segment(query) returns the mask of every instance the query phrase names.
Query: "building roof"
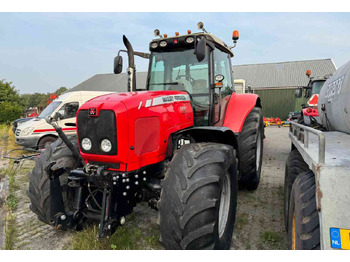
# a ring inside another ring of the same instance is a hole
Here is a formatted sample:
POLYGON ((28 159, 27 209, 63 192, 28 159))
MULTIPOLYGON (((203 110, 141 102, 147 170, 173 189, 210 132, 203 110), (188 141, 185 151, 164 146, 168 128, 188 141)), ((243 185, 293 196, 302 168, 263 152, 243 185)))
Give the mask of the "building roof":
MULTIPOLYGON (((127 92, 127 77, 126 73, 122 73, 117 75, 112 73, 108 74, 97 74, 88 79, 74 87, 67 92, 76 91, 102 91, 123 92, 127 92)), ((145 89, 146 87, 147 72, 136 72, 136 87, 139 89, 145 89)))
POLYGON ((311 76, 317 77, 318 76, 324 76, 328 74, 336 72, 336 67, 332 59, 319 59, 317 60, 294 61, 286 62, 269 63, 259 64, 255 64, 239 65, 233 66, 233 73, 234 79, 243 79, 246 81, 246 85, 251 85, 252 89, 265 88, 297 87, 307 85, 309 80, 306 75, 306 70, 311 69, 311 76))
MULTIPOLYGON (((243 79, 246 81, 246 85, 251 85, 252 89, 265 88, 276 88, 306 86, 308 83, 308 79, 306 76, 306 70, 310 68, 312 77, 323 76, 332 73, 337 69, 332 59, 320 59, 318 60, 295 61, 287 62, 269 63, 259 64, 237 65, 233 66, 233 75, 235 79, 243 79)), ((126 73, 116 74, 111 73, 109 74, 97 74, 83 82, 72 88, 68 91, 102 91, 123 92, 127 92, 127 77, 126 73)), ((136 75, 137 89, 146 89, 147 72, 137 72, 136 75)))

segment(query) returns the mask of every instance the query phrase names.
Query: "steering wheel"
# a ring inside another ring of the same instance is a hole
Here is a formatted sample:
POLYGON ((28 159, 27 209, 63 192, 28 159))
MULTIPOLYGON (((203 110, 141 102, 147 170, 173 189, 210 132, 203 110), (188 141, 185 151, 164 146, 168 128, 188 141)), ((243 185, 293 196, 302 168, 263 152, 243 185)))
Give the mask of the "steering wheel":
MULTIPOLYGON (((185 80, 188 81, 186 78, 188 78, 188 76, 184 75, 178 75, 176 78, 176 80, 179 80, 181 78, 185 78, 185 80)), ((195 82, 195 79, 193 77, 189 76, 190 80, 189 81, 191 85, 194 86, 195 82)))

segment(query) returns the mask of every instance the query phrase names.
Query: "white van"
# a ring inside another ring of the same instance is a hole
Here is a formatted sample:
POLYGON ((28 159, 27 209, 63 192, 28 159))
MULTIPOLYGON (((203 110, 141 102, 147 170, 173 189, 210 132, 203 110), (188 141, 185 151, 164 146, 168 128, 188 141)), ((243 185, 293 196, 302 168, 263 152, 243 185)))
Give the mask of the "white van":
POLYGON ((15 131, 15 141, 17 144, 26 148, 31 148, 40 149, 45 148, 46 143, 51 143, 56 140, 58 136, 54 128, 46 122, 45 118, 49 116, 53 117, 57 112, 61 115, 58 124, 67 135, 74 134, 76 133, 76 127, 67 125, 69 123, 76 123, 76 113, 79 107, 87 101, 95 97, 106 94, 113 93, 111 92, 83 91, 76 91, 74 92, 67 92, 61 95, 46 107, 39 116, 21 124, 15 131))

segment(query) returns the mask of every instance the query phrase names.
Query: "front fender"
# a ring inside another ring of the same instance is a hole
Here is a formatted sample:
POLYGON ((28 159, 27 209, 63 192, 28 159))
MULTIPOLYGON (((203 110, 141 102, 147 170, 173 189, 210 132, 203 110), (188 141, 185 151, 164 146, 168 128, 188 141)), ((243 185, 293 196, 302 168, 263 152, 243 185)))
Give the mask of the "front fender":
POLYGON ((261 108, 261 105, 259 96, 255 94, 237 94, 233 93, 231 97, 224 116, 223 127, 227 127, 235 133, 240 133, 246 118, 252 109, 257 106, 261 108))

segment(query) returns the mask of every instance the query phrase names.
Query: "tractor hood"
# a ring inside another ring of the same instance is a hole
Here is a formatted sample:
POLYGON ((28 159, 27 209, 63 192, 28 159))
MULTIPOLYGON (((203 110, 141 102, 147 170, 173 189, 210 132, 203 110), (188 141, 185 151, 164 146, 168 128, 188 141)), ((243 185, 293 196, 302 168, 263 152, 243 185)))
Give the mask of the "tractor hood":
POLYGON ((139 92, 132 92, 104 95, 90 100, 81 106, 77 114, 77 131, 81 155, 86 162, 101 163, 105 166, 109 166, 113 169, 124 171, 130 171, 138 169, 144 166, 160 162, 165 159, 166 152, 169 139, 172 133, 193 126, 193 110, 191 105, 190 96, 187 92, 179 91, 143 91, 139 92), (109 152, 104 152, 101 145, 102 141, 108 139, 111 143, 112 147, 109 152), (85 138, 91 139, 91 149, 85 150, 82 146, 82 140, 85 138))

